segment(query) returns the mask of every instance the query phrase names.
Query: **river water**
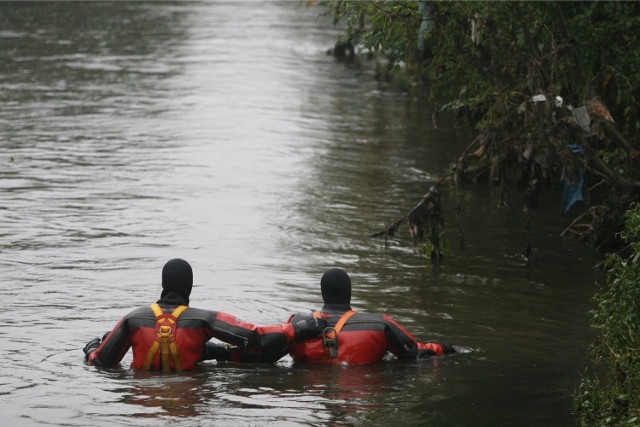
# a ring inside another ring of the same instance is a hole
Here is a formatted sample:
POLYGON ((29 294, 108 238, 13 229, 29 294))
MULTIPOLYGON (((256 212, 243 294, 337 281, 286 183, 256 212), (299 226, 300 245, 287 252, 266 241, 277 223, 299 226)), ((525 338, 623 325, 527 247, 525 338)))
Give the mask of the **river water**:
POLYGON ((568 426, 574 422, 570 399, 592 338, 587 315, 598 278, 592 267, 598 258, 589 250, 558 237, 566 222, 558 216, 560 200, 548 196, 526 232, 516 193, 511 195, 511 208, 497 208, 498 196, 493 188, 443 186, 449 248, 439 270, 415 253, 405 230, 387 244, 369 236, 408 211, 470 140, 442 119, 434 129, 428 104, 377 82, 370 64, 343 64, 326 55, 340 31, 305 2, 206 2, 202 3, 2 2, 0 6, 0 297, 0 417, 3 426, 302 425, 568 426), (284 322, 290 313, 319 307, 319 278, 327 267, 341 266, 352 274, 355 310, 385 311, 422 340, 446 340, 460 351, 454 356, 418 363, 401 363, 391 359, 371 366, 299 367, 288 357, 273 365, 205 364, 200 371, 182 376, 145 375, 128 370, 129 354, 120 369, 100 370, 82 364, 84 343, 108 330, 130 309, 158 299, 162 264, 174 256, 187 259, 194 268, 193 306, 229 312, 247 321, 264 324, 284 322), (453 211, 459 200, 466 245, 463 253, 459 248, 453 211), (529 239, 533 246, 529 261, 522 256, 529 239))

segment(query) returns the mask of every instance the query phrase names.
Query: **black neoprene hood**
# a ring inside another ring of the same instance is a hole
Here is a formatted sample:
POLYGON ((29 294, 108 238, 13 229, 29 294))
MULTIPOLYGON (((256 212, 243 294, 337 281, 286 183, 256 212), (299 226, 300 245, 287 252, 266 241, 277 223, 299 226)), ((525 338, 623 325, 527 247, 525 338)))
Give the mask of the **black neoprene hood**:
POLYGON ((163 290, 161 296, 161 302, 170 303, 188 305, 193 283, 193 274, 191 266, 187 261, 180 259, 172 259, 165 264, 162 271, 162 286, 163 290))
POLYGON ((349 275, 343 270, 339 268, 331 268, 325 272, 321 279, 321 291, 324 303, 327 304, 336 304, 349 305, 351 298, 351 281, 349 275))

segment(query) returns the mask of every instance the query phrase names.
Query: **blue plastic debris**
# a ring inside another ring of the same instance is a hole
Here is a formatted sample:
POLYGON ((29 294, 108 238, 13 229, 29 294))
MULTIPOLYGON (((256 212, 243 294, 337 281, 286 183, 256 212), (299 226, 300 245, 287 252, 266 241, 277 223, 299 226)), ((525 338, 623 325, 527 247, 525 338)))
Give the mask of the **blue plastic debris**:
MULTIPOLYGON (((575 182, 570 182, 569 180, 565 180, 564 186, 562 206, 562 214, 564 214, 577 202, 583 200, 582 189, 584 181, 584 171, 582 168, 579 173, 579 179, 575 182)), ((567 146, 571 151, 573 155, 577 155, 583 151, 581 147, 577 144, 568 144, 567 146)))

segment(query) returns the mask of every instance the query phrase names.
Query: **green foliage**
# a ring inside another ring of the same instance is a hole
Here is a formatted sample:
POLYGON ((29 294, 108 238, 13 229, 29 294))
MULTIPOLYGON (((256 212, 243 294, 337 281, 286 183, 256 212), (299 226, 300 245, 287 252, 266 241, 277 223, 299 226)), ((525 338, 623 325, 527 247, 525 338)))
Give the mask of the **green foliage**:
POLYGON ((416 38, 421 18, 418 12, 418 3, 414 1, 358 1, 339 0, 323 2, 332 12, 336 22, 344 21, 346 25, 345 33, 339 42, 361 47, 370 52, 381 53, 390 59, 392 67, 408 61, 414 65, 417 53, 416 38))
POLYGON ((420 249, 420 253, 423 258, 431 259, 438 254, 438 256, 442 256, 448 252, 449 248, 449 243, 444 230, 442 230, 439 235, 431 236, 423 243, 420 249))
POLYGON ((536 209, 541 188, 567 181, 567 177, 584 172, 584 206, 591 211, 578 217, 566 233, 603 251, 615 249, 619 221, 610 221, 603 213, 613 211, 611 217, 620 218, 631 202, 640 200, 640 75, 640 2, 587 1, 581 2, 461 2, 422 0, 384 1, 330 0, 322 2, 337 20, 346 23, 346 31, 340 42, 369 57, 384 58, 388 69, 377 76, 401 83, 404 88, 423 91, 439 110, 453 113, 458 126, 473 130, 479 137, 473 152, 464 152, 452 171, 458 179, 492 182, 504 189, 510 172, 520 173, 518 186, 532 190, 524 196, 527 209, 536 209), (571 109, 585 106, 591 117, 591 135, 586 137, 577 124, 571 109), (569 144, 579 144, 584 151, 575 160, 565 152, 569 144), (562 109, 551 102, 557 95, 563 99, 562 109), (546 95, 547 102, 532 102, 533 96, 546 95))
POLYGON ((516 106, 534 94, 554 92, 576 107, 582 105, 594 94, 601 96, 625 134, 635 136, 640 129, 639 107, 640 95, 640 32, 640 2, 493 2, 379 1, 336 0, 322 2, 333 14, 336 21, 343 21, 348 26, 342 40, 367 51, 383 53, 391 62, 391 69, 397 73, 407 73, 420 82, 434 100, 455 108, 464 118, 463 122, 493 124, 503 121, 515 111, 516 106), (424 21, 429 21, 428 31, 419 31, 424 21), (428 14, 424 14, 420 4, 428 6, 428 14))
POLYGON ((590 375, 585 373, 574 397, 574 402, 582 426, 604 425, 608 426, 629 425, 640 425, 640 206, 636 204, 627 213, 627 222, 622 236, 629 245, 631 255, 627 257, 616 255, 609 258, 608 263, 609 273, 608 286, 595 296, 596 309, 593 313, 593 325, 599 332, 599 339, 593 347, 593 352, 596 370, 590 375))

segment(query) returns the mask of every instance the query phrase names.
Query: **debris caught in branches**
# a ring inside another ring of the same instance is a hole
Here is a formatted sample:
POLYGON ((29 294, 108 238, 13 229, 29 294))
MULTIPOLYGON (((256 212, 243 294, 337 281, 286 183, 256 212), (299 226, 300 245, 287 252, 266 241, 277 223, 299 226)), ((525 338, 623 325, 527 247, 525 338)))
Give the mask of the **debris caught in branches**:
MULTIPOLYGON (((523 209, 528 213, 538 207, 539 198, 546 184, 553 181, 564 182, 564 195, 560 210, 565 215, 578 201, 584 201, 584 192, 602 194, 613 191, 617 193, 617 202, 623 206, 637 200, 640 190, 640 182, 626 178, 614 170, 602 159, 599 147, 613 143, 621 147, 631 162, 636 162, 638 157, 616 130, 612 119, 592 115, 595 120, 590 123, 591 128, 587 137, 579 123, 571 113, 572 107, 556 103, 533 112, 524 108, 520 109, 520 127, 513 128, 523 130, 535 122, 538 130, 532 133, 521 132, 519 137, 505 138, 506 132, 497 126, 490 127, 478 134, 453 164, 406 215, 371 237, 393 238, 401 226, 407 224, 415 248, 418 243, 428 241, 432 248, 431 258, 439 259, 443 256, 440 238, 443 232, 444 222, 439 187, 445 180, 453 180, 457 185, 461 180, 477 182, 481 181, 500 186, 500 206, 505 206, 504 188, 507 184, 506 176, 515 171, 519 171, 518 185, 523 191, 523 209), (585 190, 585 183, 597 182, 585 190), (593 129, 603 129, 599 133, 593 129)), ((562 231, 561 236, 574 236, 578 241, 606 250, 614 248, 617 243, 615 232, 621 225, 616 209, 605 205, 588 206, 562 231)), ((460 217, 460 207, 456 206, 456 213, 462 250, 464 239, 460 217)), ((599 105, 598 112, 608 111, 600 100, 590 103, 590 113, 593 105, 599 105)), ((552 93, 544 99, 558 99, 552 93)), ((530 240, 525 253, 531 253, 530 240)), ((527 229, 531 223, 527 214, 527 229)))
MULTIPOLYGON (((539 208, 541 199, 550 188, 563 188, 564 200, 559 210, 568 222, 595 206, 605 206, 590 212, 601 219, 589 222, 594 229, 589 238, 567 231, 564 235, 591 242, 604 251, 615 250, 615 236, 624 220, 624 213, 632 202, 640 200, 640 82, 640 55, 635 54, 640 40, 640 2, 412 2, 390 0, 383 3, 341 0, 325 3, 335 20, 346 23, 345 37, 361 58, 381 58, 389 72, 376 74, 384 85, 396 81, 409 91, 420 91, 437 106, 445 104, 438 112, 424 112, 435 124, 435 114, 445 111, 453 116, 458 126, 475 132, 473 140, 444 177, 453 179, 455 184, 465 180, 499 186, 499 206, 517 206, 517 201, 507 199, 510 176, 519 175, 517 182, 527 213, 539 208)), ((439 218, 433 196, 425 197, 406 215, 375 235, 390 238, 406 223, 414 240, 434 240, 439 218)), ((577 221, 572 227, 582 227, 577 221)))

